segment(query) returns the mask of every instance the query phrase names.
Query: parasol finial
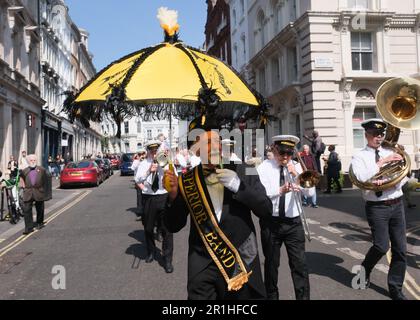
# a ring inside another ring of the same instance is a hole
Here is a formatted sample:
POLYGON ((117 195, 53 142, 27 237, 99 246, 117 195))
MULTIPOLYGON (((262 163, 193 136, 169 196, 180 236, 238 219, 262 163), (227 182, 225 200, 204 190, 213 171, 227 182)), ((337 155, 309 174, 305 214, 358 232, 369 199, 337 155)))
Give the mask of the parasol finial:
POLYGON ((170 10, 166 7, 160 7, 158 10, 157 18, 159 19, 161 27, 164 29, 165 33, 165 42, 168 42, 173 43, 177 41, 177 33, 179 29, 178 18, 178 12, 174 10, 170 10))

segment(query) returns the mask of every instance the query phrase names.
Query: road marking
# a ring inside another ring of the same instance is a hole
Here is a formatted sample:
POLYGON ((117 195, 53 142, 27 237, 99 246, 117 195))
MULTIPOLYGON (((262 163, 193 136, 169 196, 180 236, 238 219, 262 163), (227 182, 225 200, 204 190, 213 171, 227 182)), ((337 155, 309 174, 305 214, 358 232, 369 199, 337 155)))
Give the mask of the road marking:
POLYGON ((389 268, 389 266, 384 264, 376 264, 374 268, 386 274, 388 274, 389 268))
POLYGON ((334 241, 329 239, 322 236, 316 236, 312 238, 316 240, 317 240, 322 243, 325 244, 329 245, 336 244, 338 243, 334 241))
POLYGON ((6 239, 0 239, 0 243, 4 242, 6 239))
POLYGON ((337 248, 337 250, 350 256, 354 258, 359 260, 363 260, 365 256, 365 255, 362 254, 349 248, 337 248))
POLYGON ((318 225, 321 223, 317 221, 309 218, 306 218, 308 224, 318 225))
POLYGON ((340 230, 336 228, 329 226, 320 226, 320 228, 335 234, 341 234, 344 233, 340 230))
MULTIPOLYGON (((75 205, 93 191, 91 190, 87 190, 72 202, 58 211, 47 219, 46 219, 45 223, 46 225, 49 223, 61 214, 69 209, 75 205)), ((6 253, 13 249, 38 232, 39 232, 39 230, 35 230, 35 231, 31 233, 28 235, 22 235, 5 247, 1 249, 0 250, 0 257, 4 256, 6 253)))
POLYGON ((342 237, 346 237, 346 240, 350 240, 356 243, 367 243, 367 241, 361 240, 358 236, 350 235, 342 235, 342 237))
MULTIPOLYGON (((403 284, 406 289, 412 294, 415 299, 420 300, 420 288, 413 277, 406 271, 404 284, 403 284)), ((391 261, 392 255, 391 250, 391 249, 387 252, 386 256, 387 260, 390 265, 391 261)), ((411 230, 407 235, 407 237, 411 235, 414 231, 420 230, 420 226, 413 228, 411 228, 411 230)))

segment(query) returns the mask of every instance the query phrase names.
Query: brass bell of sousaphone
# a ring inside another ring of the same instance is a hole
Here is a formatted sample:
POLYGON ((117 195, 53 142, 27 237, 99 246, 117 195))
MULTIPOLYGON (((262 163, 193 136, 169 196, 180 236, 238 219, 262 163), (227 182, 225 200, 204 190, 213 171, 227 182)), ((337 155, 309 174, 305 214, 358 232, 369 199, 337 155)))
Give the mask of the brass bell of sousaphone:
POLYGON ((349 177, 354 185, 365 190, 382 191, 393 187, 403 180, 408 174, 411 168, 411 162, 409 156, 402 147, 397 144, 401 129, 410 130, 416 130, 420 128, 420 81, 412 78, 395 78, 385 82, 379 89, 377 93, 377 108, 384 121, 388 124, 382 147, 392 150, 402 156, 403 160, 385 164, 375 176, 364 182, 358 181, 350 166, 349 177), (372 182, 380 179, 386 182, 379 186, 372 182))

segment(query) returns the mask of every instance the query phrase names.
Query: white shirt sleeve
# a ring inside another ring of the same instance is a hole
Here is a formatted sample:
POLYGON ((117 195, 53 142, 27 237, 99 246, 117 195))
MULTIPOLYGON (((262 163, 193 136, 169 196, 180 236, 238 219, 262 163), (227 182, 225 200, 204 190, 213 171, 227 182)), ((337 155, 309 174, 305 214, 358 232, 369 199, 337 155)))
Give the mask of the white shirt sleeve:
POLYGON ((144 159, 146 160, 141 161, 138 167, 137 172, 135 178, 135 182, 138 183, 145 183, 147 178, 150 174, 149 170, 151 165, 147 159, 144 159))

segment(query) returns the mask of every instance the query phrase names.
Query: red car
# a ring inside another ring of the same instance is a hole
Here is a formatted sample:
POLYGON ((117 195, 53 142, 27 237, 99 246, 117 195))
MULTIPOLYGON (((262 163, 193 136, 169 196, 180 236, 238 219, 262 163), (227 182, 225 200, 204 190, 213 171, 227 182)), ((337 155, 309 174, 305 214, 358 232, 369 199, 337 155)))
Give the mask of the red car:
POLYGON ((120 161, 119 157, 120 156, 114 155, 110 157, 110 159, 112 166, 113 169, 118 170, 120 166, 121 161, 120 161))
POLYGON ((68 164, 61 173, 60 180, 60 187, 63 187, 71 185, 76 185, 87 184, 97 186, 103 181, 102 173, 95 161, 90 161, 86 160, 78 163, 73 162, 68 164))

